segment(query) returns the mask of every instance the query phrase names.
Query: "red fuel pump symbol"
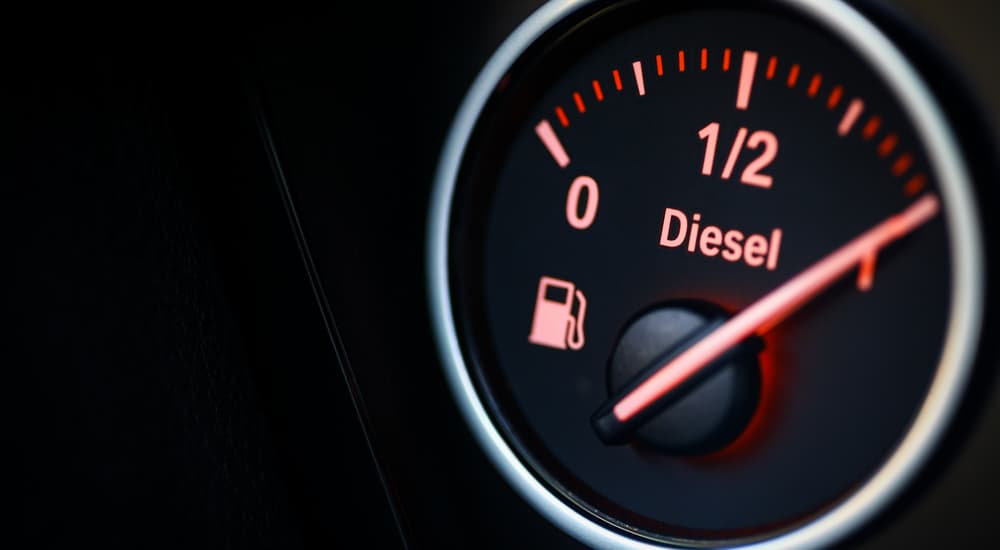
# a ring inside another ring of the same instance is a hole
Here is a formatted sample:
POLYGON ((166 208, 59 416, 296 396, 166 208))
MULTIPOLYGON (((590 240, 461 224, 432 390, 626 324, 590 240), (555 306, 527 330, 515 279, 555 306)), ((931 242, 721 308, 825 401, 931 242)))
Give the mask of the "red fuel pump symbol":
POLYGON ((534 344, 560 349, 580 350, 585 343, 584 328, 584 320, 587 302, 583 292, 577 289, 574 283, 542 275, 539 283, 531 330, 529 341, 534 344), (573 311, 575 302, 577 306, 575 315, 573 311))

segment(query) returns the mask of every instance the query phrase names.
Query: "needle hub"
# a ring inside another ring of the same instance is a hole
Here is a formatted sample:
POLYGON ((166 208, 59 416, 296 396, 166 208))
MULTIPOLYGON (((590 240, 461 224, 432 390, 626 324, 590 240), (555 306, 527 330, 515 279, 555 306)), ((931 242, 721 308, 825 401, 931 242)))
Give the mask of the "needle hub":
MULTIPOLYGON (((756 356, 763 346, 761 338, 753 337, 734 348, 642 413, 625 422, 618 420, 609 407, 603 407, 593 416, 592 423, 599 437, 607 444, 633 443, 673 454, 704 454, 720 449, 737 437, 749 423, 759 399, 760 385, 760 368, 756 356)), ((685 300, 662 304, 639 315, 629 324, 620 337, 609 362, 607 380, 610 404, 618 401, 614 396, 626 394, 658 370, 660 366, 685 350, 723 323, 728 317, 727 311, 707 301, 685 300)))

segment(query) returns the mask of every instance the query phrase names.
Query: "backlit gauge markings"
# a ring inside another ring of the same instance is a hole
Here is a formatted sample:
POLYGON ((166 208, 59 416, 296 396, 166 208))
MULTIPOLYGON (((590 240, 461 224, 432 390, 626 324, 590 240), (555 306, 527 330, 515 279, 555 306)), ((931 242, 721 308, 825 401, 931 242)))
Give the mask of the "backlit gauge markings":
MULTIPOLYGON (((914 197, 926 187, 927 176, 921 172, 910 174, 915 161, 913 153, 898 151, 899 139, 897 134, 890 132, 883 133, 882 118, 877 115, 866 116, 866 106, 863 100, 856 97, 846 101, 844 87, 837 83, 826 94, 822 93, 824 80, 822 73, 816 72, 806 77, 802 65, 792 63, 784 74, 777 56, 766 57, 766 66, 759 52, 744 49, 739 59, 739 73, 735 106, 739 110, 749 109, 752 92, 759 69, 763 70, 765 80, 772 81, 776 79, 789 89, 796 89, 800 81, 805 82, 804 89, 809 98, 820 99, 825 107, 830 111, 843 107, 843 113, 837 121, 836 132, 841 137, 847 137, 857 130, 864 140, 873 142, 876 155, 889 161, 890 173, 897 178, 907 177, 903 189, 905 196, 914 197)), ((551 123, 543 120, 536 125, 536 133, 559 167, 566 168, 570 160, 551 123)), ((631 74, 635 92, 638 96, 646 96, 646 69, 640 59, 631 63, 631 74)), ((696 49, 697 68, 701 71, 712 70, 711 53, 707 48, 696 49)), ((721 55, 721 62, 716 62, 723 72, 729 72, 734 64, 733 49, 725 48, 721 55)), ((619 69, 612 69, 610 73, 614 90, 621 93, 627 89, 625 78, 619 69)), ((583 94, 575 90, 570 97, 580 117, 587 112, 587 104, 583 94)), ((558 104, 553 110, 560 127, 568 128, 571 122, 567 110, 558 104)), ((599 80, 590 81, 594 99, 598 103, 605 101, 605 92, 599 80)), ((687 69, 687 58, 685 50, 677 50, 676 71, 683 74, 687 69)), ((654 56, 656 77, 662 77, 666 72, 663 53, 654 56)))
POLYGON ((774 77, 776 72, 777 62, 777 56, 771 56, 768 62, 766 73, 766 79, 771 81, 774 77))
POLYGON ((645 95, 645 89, 643 73, 642 69, 642 65, 640 61, 636 61, 632 63, 633 72, 637 88, 638 95, 643 96, 645 95))
MULTIPOLYGON (((746 110, 749 105, 749 101, 757 65, 758 56, 757 52, 749 51, 744 51, 740 74, 736 104, 737 108, 741 110, 746 110)), ((727 48, 726 53, 730 52, 727 48)))
POLYGON ((864 110, 864 104, 862 100, 855 98, 848 105, 843 116, 840 121, 837 128, 838 134, 842 137, 848 135, 856 123, 861 114, 864 110))
POLYGON ((568 117, 565 112, 561 106, 557 106, 555 109, 555 113, 560 123, 564 127, 568 127, 569 123, 568 117))
POLYGON ((560 168, 564 168, 569 165, 570 159, 566 151, 548 120, 543 120, 536 125, 535 131, 538 136, 560 168))
MULTIPOLYGON (((876 140, 875 138, 882 129, 882 118, 877 115, 871 115, 860 127, 860 132, 863 139, 874 142, 876 154, 883 158, 890 160, 890 169, 893 176, 902 178, 908 174, 914 163, 914 155, 909 152, 897 152, 899 139, 897 134, 890 132, 876 140)), ((865 110, 865 103, 859 98, 854 98, 846 103, 846 107, 837 125, 838 136, 846 137, 857 127, 865 110)), ((926 185, 927 176, 922 173, 914 173, 903 186, 904 195, 911 197, 916 196, 926 185)), ((831 110, 835 109, 843 102, 844 87, 838 84, 832 87, 825 101, 826 107, 831 110)), ((806 91, 809 98, 824 97, 820 93, 823 79, 822 74, 817 72, 809 80, 806 91)), ((797 63, 789 67, 784 84, 789 88, 796 88, 803 68, 797 63)), ((768 61, 765 80, 773 80, 778 74, 778 58, 772 55, 768 61)))
POLYGON ((604 95, 602 89, 598 80, 593 80, 592 85, 595 97, 598 102, 603 101, 604 95))
POLYGON ((843 95, 843 90, 842 86, 838 85, 832 89, 827 101, 827 109, 834 109, 839 103, 843 95))

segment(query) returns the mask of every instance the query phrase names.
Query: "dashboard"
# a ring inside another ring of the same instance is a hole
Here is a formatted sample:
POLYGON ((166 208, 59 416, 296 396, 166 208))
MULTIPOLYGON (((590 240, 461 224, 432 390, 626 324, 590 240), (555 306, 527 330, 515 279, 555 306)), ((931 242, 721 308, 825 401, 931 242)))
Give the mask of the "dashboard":
MULTIPOLYGON (((41 13, 12 21, 3 94, 7 136, 2 204, 9 284, 5 285, 7 387, 15 410, 9 420, 20 467, 12 474, 19 514, 14 537, 38 548, 85 544, 134 548, 326 548, 358 544, 373 548, 587 548, 594 541, 561 523, 499 465, 456 392, 434 311, 428 237, 444 157, 463 103, 496 51, 544 3, 520 0, 199 11, 166 9, 114 15, 94 9, 53 19, 41 13)), ((994 54, 1000 11, 992 2, 855 2, 875 19, 897 22, 895 38, 920 44, 917 68, 961 91, 945 103, 976 129, 962 128, 961 146, 974 161, 984 230, 984 293, 974 300, 986 318, 976 361, 946 429, 904 488, 833 544, 854 549, 989 546, 1000 487, 1000 411, 989 307, 995 300, 997 241, 992 238, 1000 99, 1000 67, 994 54)), ((593 511, 592 502, 552 489, 558 499, 628 540, 675 544, 684 537, 661 539, 659 530, 593 511)), ((565 165, 549 137, 564 115, 545 106, 550 130, 529 132, 530 143, 555 174, 565 165)), ((587 229, 615 195, 606 191, 595 215, 581 202, 558 221, 587 229)), ((528 431, 502 402, 489 413, 509 441, 528 431)), ((598 346, 601 309, 591 285, 588 345, 598 346)), ((593 115, 620 75, 616 72, 587 95, 593 115)), ((528 335, 528 325, 516 328, 548 347, 584 347, 584 342, 528 335)), ((586 109, 567 93, 560 107, 579 117, 586 109)), ((516 196, 517 217, 535 211, 530 197, 516 196)), ((489 370, 478 386, 515 383, 489 370)), ((879 389, 887 408, 904 383, 879 389)), ((733 43, 732 72, 749 58, 733 43)), ((737 111, 762 96, 736 93, 737 111)), ((696 536, 687 542, 723 544, 734 539, 696 536)), ((707 152, 694 168, 712 175, 707 152)), ((671 247, 663 218, 660 254, 671 247)), ((690 132, 698 156, 712 127, 699 140, 690 132)), ((784 259, 793 262, 788 222, 784 259)), ((520 302, 504 294, 493 309, 520 302)), ((601 177, 587 181, 589 201, 601 177)), ((757 494, 763 509, 774 494, 757 494)), ((696 48, 688 50, 693 70, 698 60, 696 48)))

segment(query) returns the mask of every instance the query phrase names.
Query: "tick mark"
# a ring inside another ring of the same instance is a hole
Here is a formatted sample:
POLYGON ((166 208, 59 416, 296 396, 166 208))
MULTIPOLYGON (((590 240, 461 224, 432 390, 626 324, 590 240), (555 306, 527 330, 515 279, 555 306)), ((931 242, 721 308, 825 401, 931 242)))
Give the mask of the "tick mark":
POLYGON ((843 90, 842 86, 838 85, 833 88, 830 94, 827 101, 827 108, 832 110, 838 105, 841 99, 843 94, 843 90))
POLYGON ((817 73, 812 78, 810 82, 809 86, 807 90, 808 96, 811 98, 815 97, 820 87, 822 80, 821 74, 817 73))
POLYGON ((604 100, 604 95, 600 85, 597 80, 593 80, 592 85, 595 97, 599 102, 604 100))
POLYGON ((912 166, 913 160, 913 156, 909 153, 904 153, 897 158, 892 167, 892 171, 893 175, 898 177, 903 175, 912 166))
POLYGON ((562 144, 556 135, 551 125, 547 120, 544 119, 536 125, 535 132, 560 168, 564 168, 569 165, 570 159, 562 144))
POLYGON ((634 76, 636 82, 638 93, 641 97, 645 95, 644 79, 642 69, 641 61, 636 61, 632 64, 634 76))
POLYGON ((863 110, 864 106, 863 102, 859 99, 853 99, 848 105, 844 115, 838 126, 838 134, 841 136, 845 136, 850 133, 850 132, 863 110))
POLYGON ((921 173, 915 175, 905 184, 904 191, 907 196, 911 197, 916 195, 925 187, 927 177, 921 173))
POLYGON ((865 139, 868 140, 872 139, 876 134, 881 124, 881 120, 879 116, 872 116, 868 121, 862 130, 862 134, 865 139))
POLYGON ((560 122, 563 127, 568 127, 569 121, 567 117, 565 112, 561 106, 557 106, 555 109, 555 112, 560 122))
POLYGON ((800 66, 798 64, 794 64, 790 69, 787 80, 787 85, 790 89, 796 85, 800 70, 800 66))
POLYGON ((895 148, 898 142, 898 138, 896 134, 889 134, 882 140, 878 146, 877 153, 882 157, 887 157, 895 148))
POLYGON ((753 51, 744 51, 743 55, 736 103, 736 107, 741 110, 746 110, 748 106, 752 89, 758 58, 758 53, 753 51))
POLYGON ((859 264, 859 269, 856 283, 857 287, 860 291, 866 291, 870 290, 873 284, 874 277, 877 258, 877 251, 873 250, 864 256, 859 264))

